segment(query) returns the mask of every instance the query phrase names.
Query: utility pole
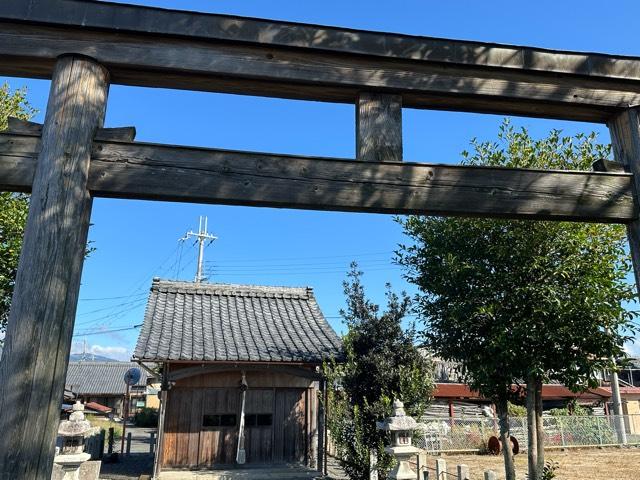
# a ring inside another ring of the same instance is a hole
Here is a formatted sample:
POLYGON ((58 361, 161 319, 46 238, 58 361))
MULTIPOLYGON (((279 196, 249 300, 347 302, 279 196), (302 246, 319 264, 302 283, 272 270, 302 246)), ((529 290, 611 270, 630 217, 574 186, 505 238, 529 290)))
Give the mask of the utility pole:
POLYGON ((182 239, 184 241, 192 237, 196 237, 199 244, 199 248, 197 265, 197 269, 194 281, 200 284, 204 279, 203 268, 205 241, 210 243, 219 238, 207 232, 208 218, 205 216, 200 216, 199 221, 199 228, 198 233, 191 231, 193 230, 188 231, 182 239))
POLYGON ((614 424, 616 428, 618 442, 624 445, 627 445, 627 439, 622 407, 618 376, 615 364, 615 358, 612 356, 612 361, 615 365, 611 368, 610 375, 610 381, 612 393, 612 400, 615 420, 614 424))

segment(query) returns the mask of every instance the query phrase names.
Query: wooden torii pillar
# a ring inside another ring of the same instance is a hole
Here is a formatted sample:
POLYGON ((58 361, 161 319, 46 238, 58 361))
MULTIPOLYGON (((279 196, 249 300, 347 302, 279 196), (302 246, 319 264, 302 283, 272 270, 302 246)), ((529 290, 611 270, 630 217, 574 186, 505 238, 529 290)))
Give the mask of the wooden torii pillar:
POLYGON ((64 387, 90 219, 92 200, 87 185, 91 147, 95 132, 103 123, 109 86, 109 72, 91 58, 71 55, 59 57, 54 68, 42 136, 42 145, 35 174, 22 252, 20 258, 7 332, 4 359, 0 364, 0 410, 5 412, 0 418, 0 471, 16 479, 49 479, 52 471, 52 459, 58 426, 62 392, 64 387))
MULTIPOLYGON (((640 203, 640 107, 626 109, 627 110, 615 116, 607 122, 609 128, 614 154, 616 161, 624 165, 625 169, 633 174, 636 203, 640 203)), ((640 293, 640 220, 637 219, 627 224, 627 236, 633 265, 637 291, 640 293)), ((611 383, 613 410, 618 441, 623 444, 627 443, 620 391, 618 383, 617 372, 611 371, 611 383)))

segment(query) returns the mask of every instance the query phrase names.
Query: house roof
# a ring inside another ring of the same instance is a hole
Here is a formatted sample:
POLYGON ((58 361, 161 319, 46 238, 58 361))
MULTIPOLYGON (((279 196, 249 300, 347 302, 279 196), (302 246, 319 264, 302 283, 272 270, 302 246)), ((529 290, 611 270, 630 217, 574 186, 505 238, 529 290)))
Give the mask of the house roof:
MULTIPOLYGON (((546 400, 570 398, 581 398, 585 399, 594 398, 608 398, 612 395, 606 388, 600 387, 594 389, 590 389, 581 393, 574 393, 565 386, 556 384, 545 384, 542 388, 542 398, 546 400)), ((436 388, 434 394, 434 398, 457 398, 480 399, 484 398, 479 393, 472 390, 468 385, 459 383, 436 383, 436 388)))
POLYGON ((97 412, 106 414, 111 413, 113 409, 96 402, 88 402, 84 404, 85 408, 86 409, 97 412))
POLYGON ((341 341, 324 317, 310 288, 280 287, 164 281, 154 279, 146 309, 144 321, 134 354, 134 358, 147 361, 276 362, 319 363, 324 359, 339 356, 341 351, 341 341))
POLYGON ((79 362, 70 362, 68 369, 65 387, 80 395, 123 395, 126 391, 126 385, 124 381, 124 374, 131 368, 138 368, 142 374, 136 386, 146 386, 148 374, 145 370, 140 368, 138 364, 131 362, 87 362, 83 361, 79 362))

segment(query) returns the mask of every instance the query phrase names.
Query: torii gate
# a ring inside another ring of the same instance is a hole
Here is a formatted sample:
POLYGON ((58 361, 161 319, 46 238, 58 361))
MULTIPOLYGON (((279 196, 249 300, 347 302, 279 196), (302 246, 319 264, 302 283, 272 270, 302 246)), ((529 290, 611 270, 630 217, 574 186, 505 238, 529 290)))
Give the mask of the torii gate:
POLYGON ((13 129, 0 136, 0 188, 33 192, 0 370, 0 478, 50 479, 60 402, 65 379, 93 196, 328 210, 407 214, 452 215, 626 223, 637 282, 640 270, 640 230, 638 220, 638 193, 640 189, 640 58, 578 53, 373 32, 79 0, 5 0, 0 3, 0 75, 52 79, 44 126, 12 122, 13 129), (355 103, 357 142, 355 159, 317 158, 136 143, 130 129, 101 130, 110 83, 349 103, 355 103), (402 163, 401 114, 402 107, 493 113, 606 123, 610 127, 616 159, 625 166, 622 172, 565 172, 402 163))

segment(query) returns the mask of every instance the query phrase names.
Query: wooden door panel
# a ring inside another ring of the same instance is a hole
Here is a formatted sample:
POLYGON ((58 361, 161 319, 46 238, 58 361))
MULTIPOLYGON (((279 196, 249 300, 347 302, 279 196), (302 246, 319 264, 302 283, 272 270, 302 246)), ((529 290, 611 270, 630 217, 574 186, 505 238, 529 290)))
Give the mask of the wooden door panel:
POLYGON ((305 389, 277 389, 275 395, 274 418, 274 437, 273 446, 274 452, 273 457, 275 462, 304 462, 305 458, 306 444, 304 431, 306 427, 305 402, 305 389))
POLYGON ((202 468, 234 464, 235 460, 238 436, 239 402, 239 393, 238 389, 220 388, 204 388, 202 395, 202 413, 200 417, 200 423, 198 467, 202 468), (232 426, 217 426, 207 427, 203 425, 204 415, 236 415, 236 424, 232 426))
POLYGON ((245 448, 247 456, 247 463, 270 463, 272 459, 273 410, 274 400, 274 393, 273 389, 249 389, 247 392, 245 410, 246 415, 245 440, 245 448), (271 415, 271 425, 251 425, 252 416, 254 420, 257 415, 271 415))

